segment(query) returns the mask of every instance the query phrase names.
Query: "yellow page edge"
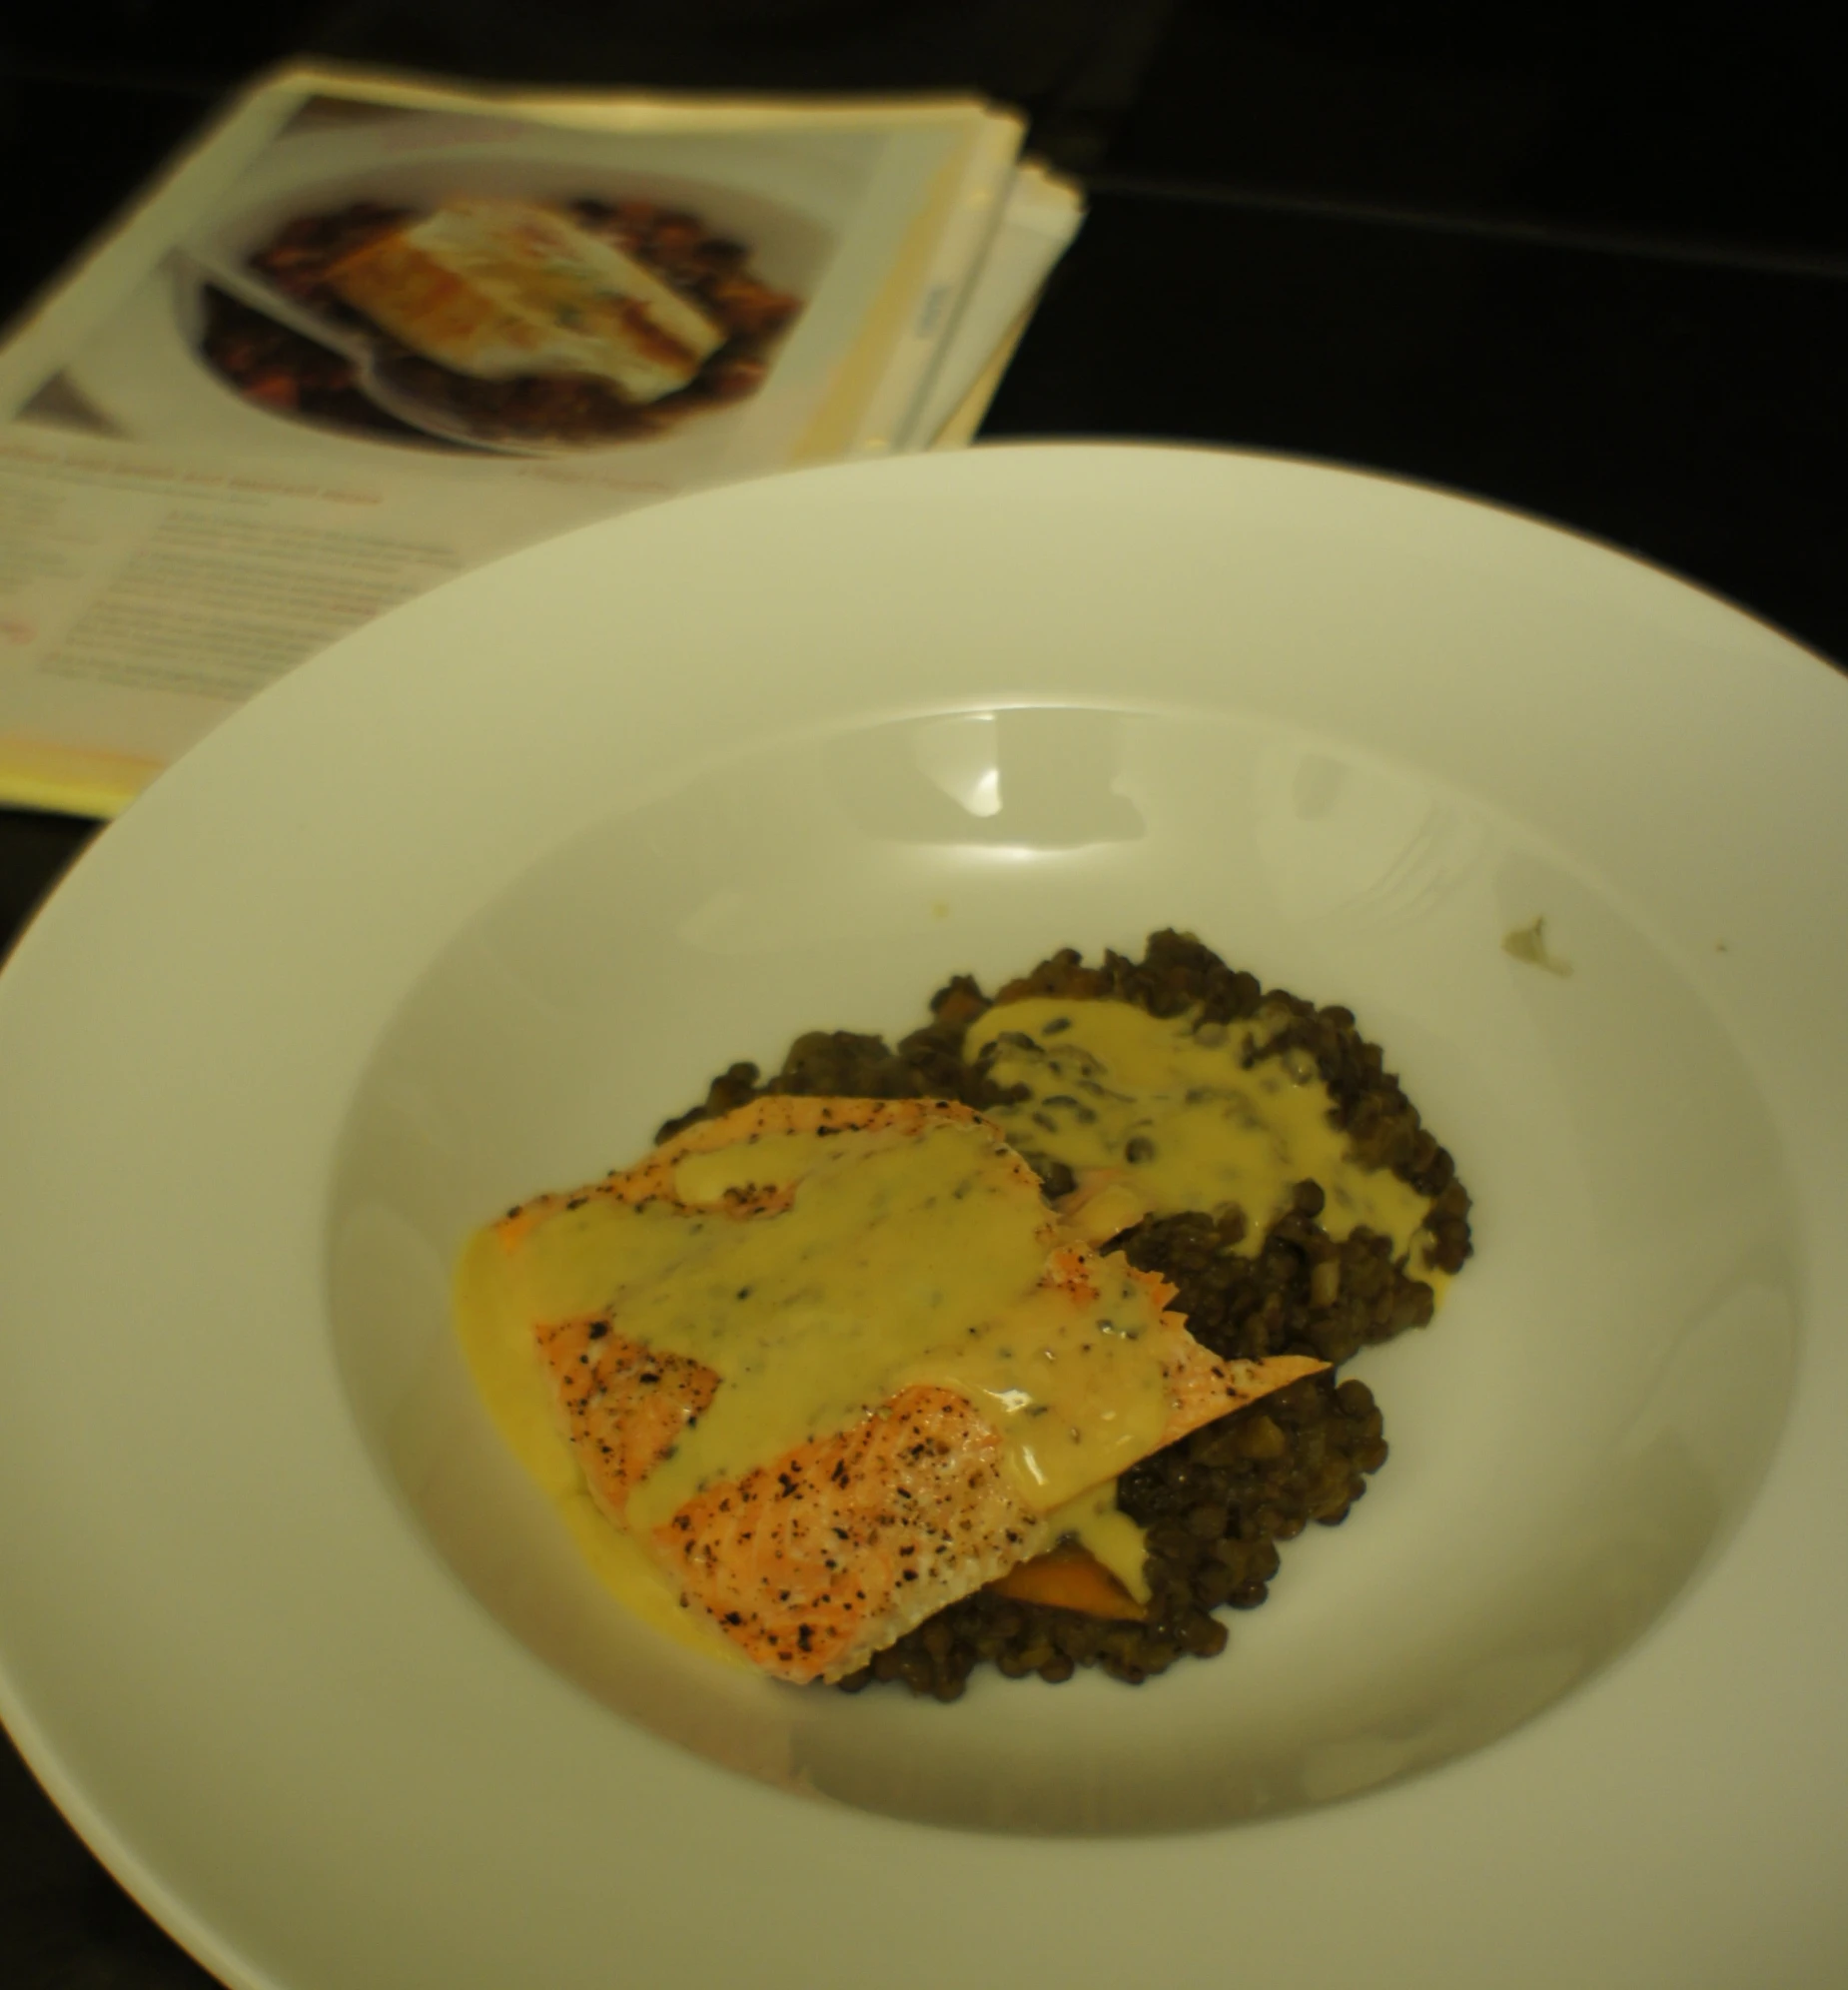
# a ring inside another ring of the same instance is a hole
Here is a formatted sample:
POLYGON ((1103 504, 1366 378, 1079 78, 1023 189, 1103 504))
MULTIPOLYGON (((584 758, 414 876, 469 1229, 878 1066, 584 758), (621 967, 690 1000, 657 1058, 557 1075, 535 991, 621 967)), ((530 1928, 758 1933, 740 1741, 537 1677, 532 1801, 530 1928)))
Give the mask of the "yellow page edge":
POLYGON ((130 755, 65 747, 19 735, 0 735, 0 805, 106 819, 117 816, 164 770, 164 762, 130 755))

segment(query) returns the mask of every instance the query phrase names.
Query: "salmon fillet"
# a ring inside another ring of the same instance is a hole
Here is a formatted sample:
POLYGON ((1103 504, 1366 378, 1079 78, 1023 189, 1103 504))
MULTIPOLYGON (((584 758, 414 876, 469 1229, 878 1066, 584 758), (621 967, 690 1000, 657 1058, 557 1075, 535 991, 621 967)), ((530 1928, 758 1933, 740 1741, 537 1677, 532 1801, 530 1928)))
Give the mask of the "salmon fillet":
POLYGON ((954 1598, 970 1592, 1047 1542, 1047 1524, 1011 1490, 1000 1437, 961 1394, 913 1384, 852 1429, 806 1445, 732 1483, 709 1488, 653 1531, 655 1544, 688 1593, 756 1663, 780 1677, 798 1681, 839 1678, 954 1598))
POLYGON ((606 1313, 535 1328, 540 1354, 552 1378, 555 1399, 593 1499, 614 1522, 623 1524, 629 1492, 665 1459, 714 1398, 720 1380, 714 1371, 689 1357, 653 1350, 614 1331, 606 1313))
MULTIPOLYGON (((943 1607, 1052 1545, 1050 1523, 1009 1466, 1008 1438, 965 1393, 918 1381, 898 1388, 844 1429, 816 1437, 733 1477, 705 1484, 641 1538, 679 1585, 683 1603, 704 1613, 765 1671, 794 1682, 838 1679, 943 1607)), ((568 1195, 541 1197, 510 1212, 497 1228, 504 1248, 515 1252, 538 1224, 598 1197, 742 1223, 771 1222, 792 1206, 801 1174, 822 1144, 853 1134, 891 1145, 945 1126, 978 1127, 998 1144, 989 1159, 1040 1228, 1046 1254, 1040 1286, 1076 1310, 1096 1304, 1107 1267, 1044 1201, 1038 1178, 983 1117, 956 1102, 839 1100, 772 1096, 686 1129, 635 1166, 568 1195)), ((634 1490, 670 1455, 726 1386, 720 1373, 687 1356, 649 1348, 623 1331, 618 1309, 534 1326, 560 1419, 598 1505, 621 1525, 634 1490)), ((1168 1413, 1158 1447, 1327 1365, 1295 1356, 1254 1363, 1216 1359, 1167 1307, 1174 1288, 1113 1259, 1110 1290, 1132 1289, 1144 1311, 1130 1338, 1152 1336, 1168 1413)))
MULTIPOLYGON (((1013 1492, 1004 1467, 1002 1438, 966 1398, 949 1390, 913 1384, 852 1429, 796 1449, 739 1480, 710 1487, 653 1531, 655 1547, 683 1585, 683 1600, 696 1604, 762 1668, 791 1681, 837 1680, 945 1606, 1040 1553, 1054 1541, 1050 1522, 1013 1492)), ((1184 1357, 1172 1373, 1179 1386, 1163 1445, 1325 1366, 1300 1356, 1223 1364, 1200 1350, 1204 1363, 1184 1357)))

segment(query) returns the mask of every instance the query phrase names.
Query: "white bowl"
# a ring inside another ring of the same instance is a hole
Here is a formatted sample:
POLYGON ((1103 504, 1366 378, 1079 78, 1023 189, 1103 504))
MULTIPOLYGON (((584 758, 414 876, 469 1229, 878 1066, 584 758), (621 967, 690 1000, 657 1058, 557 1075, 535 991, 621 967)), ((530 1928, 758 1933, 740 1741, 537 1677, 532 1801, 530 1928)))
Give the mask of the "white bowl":
POLYGON ((77 868, 1 980, 0 1702, 34 1765, 130 1888, 235 1984, 715 1982, 932 1984, 1037 1966, 1100 1983, 1155 1957, 1187 1982, 1230 1966, 1420 1985, 1823 1983, 1848 1964, 1828 1853, 1848 1828, 1839 1564, 1848 1531, 1843 1242, 1848 694, 1823 664, 1748 617, 1605 549, 1488 508, 1377 479, 1233 454, 1077 447, 1000 450, 779 478, 653 508, 516 555, 386 617, 261 698, 156 786, 77 868), (1433 1328, 1366 1356, 1395 1455, 1348 1525, 1292 1544, 1271 1602, 1233 1621, 1233 1650, 1132 1692, 1090 1673, 1057 1690, 981 1676, 958 1706, 800 1690, 718 1669, 632 1623, 594 1587, 473 1403, 447 1321, 447 1277, 462 1235, 508 1202, 628 1160, 713 1071, 816 1025, 903 1031, 951 970, 999 978, 1059 944, 1126 947, 1174 922, 1272 982, 1358 1009, 1474 1190, 1478 1252, 1433 1328), (1567 978, 1512 960, 1501 937, 1541 915, 1567 978))

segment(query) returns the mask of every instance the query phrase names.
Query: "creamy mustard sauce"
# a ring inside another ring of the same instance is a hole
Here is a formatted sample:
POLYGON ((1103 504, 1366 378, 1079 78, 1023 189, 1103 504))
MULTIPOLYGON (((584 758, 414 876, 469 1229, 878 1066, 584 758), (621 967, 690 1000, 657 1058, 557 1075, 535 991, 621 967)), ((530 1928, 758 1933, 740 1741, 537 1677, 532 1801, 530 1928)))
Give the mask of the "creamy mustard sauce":
POLYGON ((1047 1516, 1054 1540, 1073 1540, 1084 1547, 1123 1584, 1135 1601, 1146 1604, 1152 1592, 1146 1574, 1147 1542, 1143 1528, 1117 1506, 1117 1483, 1113 1480, 1091 1489, 1047 1516))
POLYGON ((755 1669, 748 1657, 706 1621, 680 1606, 675 1586, 632 1537, 613 1525, 592 1500, 553 1402, 551 1385, 537 1357, 532 1322, 515 1297, 509 1259, 493 1230, 484 1230, 472 1236, 460 1262, 454 1293, 457 1330, 472 1380, 502 1440, 557 1512, 596 1579, 639 1618, 685 1644, 747 1671, 755 1669))
MULTIPOLYGON (((992 1075, 1003 1085, 1028 1087, 1025 1101, 983 1109, 1023 1152, 1064 1163, 1080 1178, 1114 1176, 1101 1193, 1120 1198, 1122 1215, 1241 1209, 1248 1222, 1241 1250, 1253 1256, 1299 1182, 1314 1180, 1327 1198, 1320 1224, 1339 1241, 1361 1225, 1391 1238, 1395 1259, 1420 1244, 1430 1202, 1388 1171, 1365 1169, 1348 1154, 1346 1136, 1330 1119, 1334 1100, 1308 1060, 1272 1056, 1245 1068, 1245 1052, 1266 1039, 1264 1024, 1202 1025, 1194 1012, 1163 1020, 1128 1002, 1034 997, 991 1008, 968 1031, 963 1054, 972 1061, 990 1043, 997 1046, 992 1075)), ((1435 1283, 1419 1249, 1407 1271, 1435 1283)))
POLYGON ((628 1524, 639 1533, 661 1522, 707 1484, 736 1480, 806 1441, 843 1430, 911 1383, 930 1383, 966 1394, 1000 1435, 1017 1492, 1038 1511, 1059 1507, 1157 1447, 1169 1413, 1152 1301, 1120 1258, 1089 1261, 1090 1287, 1076 1294, 1043 1283, 1049 1255, 1064 1235, 1030 1179, 985 1126, 945 1123, 918 1135, 848 1130, 835 1137, 779 1136, 679 1162, 674 1189, 716 1201, 727 1188, 766 1187, 800 1168, 787 1209, 754 1218, 593 1195, 552 1206, 533 1224, 508 1227, 490 1279, 477 1245, 464 1261, 461 1307, 499 1313, 508 1333, 607 1309, 625 1337, 701 1362, 721 1379, 710 1406, 629 1499, 628 1524))

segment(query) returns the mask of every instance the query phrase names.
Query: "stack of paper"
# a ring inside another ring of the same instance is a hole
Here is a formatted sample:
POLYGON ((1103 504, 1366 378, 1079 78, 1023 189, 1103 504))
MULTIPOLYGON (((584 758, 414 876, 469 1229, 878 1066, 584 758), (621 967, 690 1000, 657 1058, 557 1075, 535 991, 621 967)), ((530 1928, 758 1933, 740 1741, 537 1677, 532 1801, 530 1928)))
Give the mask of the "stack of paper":
POLYGON ((13 330, 0 354, 0 801, 110 814, 254 691, 359 623, 467 565, 579 522, 703 486, 799 464, 962 444, 977 427, 1044 280, 1082 220, 1077 192, 1021 157, 1022 120, 979 101, 624 98, 470 92, 347 71, 291 69, 254 88, 13 330))

